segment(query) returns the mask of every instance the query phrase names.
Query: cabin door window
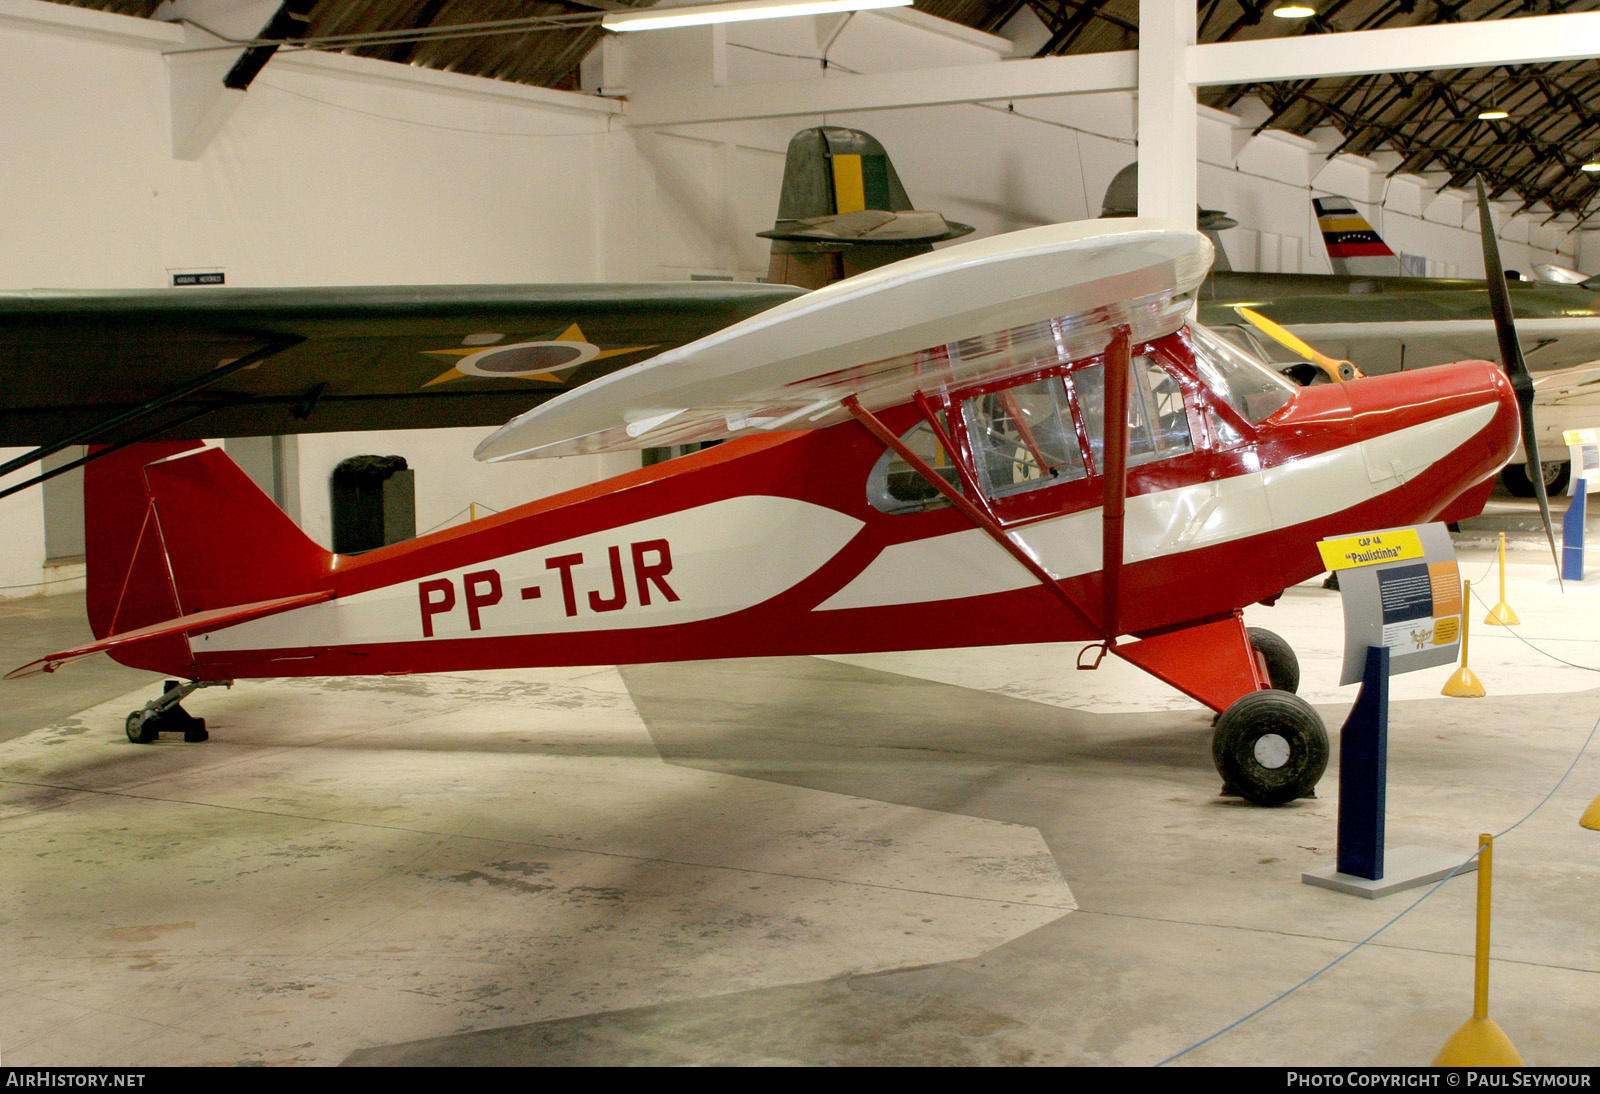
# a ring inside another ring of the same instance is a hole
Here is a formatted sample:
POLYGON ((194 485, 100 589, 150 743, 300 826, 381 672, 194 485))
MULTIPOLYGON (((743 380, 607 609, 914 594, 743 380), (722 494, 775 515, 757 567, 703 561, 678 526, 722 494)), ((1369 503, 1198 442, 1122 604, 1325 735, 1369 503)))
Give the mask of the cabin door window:
POLYGON ((989 498, 1001 498, 1084 477, 1086 472, 1063 381, 1058 377, 1050 377, 963 400, 963 419, 980 488, 989 498))

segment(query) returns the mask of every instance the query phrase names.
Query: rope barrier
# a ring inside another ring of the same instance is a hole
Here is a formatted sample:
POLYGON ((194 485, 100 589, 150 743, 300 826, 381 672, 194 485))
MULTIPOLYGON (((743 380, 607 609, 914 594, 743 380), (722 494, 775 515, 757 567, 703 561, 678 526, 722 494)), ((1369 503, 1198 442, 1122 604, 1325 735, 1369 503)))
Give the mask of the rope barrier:
MULTIPOLYGON (((1331 970, 1364 947, 1425 902, 1476 858, 1479 852, 1475 850, 1451 873, 1429 888, 1411 904, 1357 942, 1346 951, 1262 1005, 1200 1040, 1157 1062, 1155 1066, 1164 1066, 1223 1036, 1273 1007, 1331 970)), ((1586 737, 1566 769, 1547 794, 1521 818, 1494 835, 1497 840, 1521 827, 1544 807, 1564 785, 1579 762, 1588 751, 1600 729, 1600 716, 1597 716, 1586 737)), ((1568 661, 1540 648, 1518 633, 1516 627, 1506 626, 1502 629, 1511 633, 1531 649, 1562 664, 1587 671, 1600 672, 1600 668, 1578 664, 1568 661)), ((1487 606, 1474 589, 1473 598, 1487 606)))

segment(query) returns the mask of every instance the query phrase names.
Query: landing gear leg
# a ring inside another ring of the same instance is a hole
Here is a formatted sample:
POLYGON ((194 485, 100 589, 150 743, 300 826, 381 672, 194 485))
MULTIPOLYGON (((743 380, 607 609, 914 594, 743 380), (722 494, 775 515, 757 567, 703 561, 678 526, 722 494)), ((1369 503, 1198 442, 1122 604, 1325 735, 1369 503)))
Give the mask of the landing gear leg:
POLYGON ((1265 662, 1268 680, 1273 688, 1291 693, 1297 692, 1300 674, 1297 656, 1290 645, 1279 635, 1263 628, 1249 627, 1247 631, 1252 648, 1265 662))
POLYGON ((203 742, 209 738, 204 719, 194 717, 181 707, 181 701, 194 691, 202 688, 215 686, 232 687, 232 681, 190 681, 186 683, 170 679, 165 681, 162 697, 148 702, 141 708, 130 712, 125 721, 126 735, 131 742, 143 744, 154 742, 162 732, 182 732, 187 743, 203 742))
POLYGON ((1213 758, 1224 781, 1224 793, 1235 794, 1260 805, 1279 805, 1310 794, 1326 768, 1329 752, 1327 733, 1316 711, 1289 690, 1298 686, 1298 667, 1292 649, 1279 637, 1265 630, 1247 629, 1237 611, 1229 618, 1162 633, 1111 647, 1111 652, 1149 672, 1220 713, 1215 723, 1213 758))
POLYGON ((1313 794, 1329 760, 1329 741, 1321 718, 1308 703, 1288 691, 1262 690, 1245 695, 1229 706, 1217 720, 1213 741, 1213 759, 1223 779, 1225 792, 1236 794, 1258 805, 1276 806, 1313 794))

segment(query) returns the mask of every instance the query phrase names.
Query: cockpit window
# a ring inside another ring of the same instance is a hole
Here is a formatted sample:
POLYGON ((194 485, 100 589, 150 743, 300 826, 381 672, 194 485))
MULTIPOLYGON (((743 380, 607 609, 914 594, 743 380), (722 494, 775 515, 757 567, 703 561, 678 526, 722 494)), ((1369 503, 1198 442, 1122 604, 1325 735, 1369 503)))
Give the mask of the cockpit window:
POLYGON ((1051 377, 963 400, 962 407, 968 440, 972 450, 980 487, 986 496, 998 498, 1086 476, 1080 446, 1061 378, 1051 377))
POLYGON ((1203 381, 1247 421, 1253 424, 1260 422, 1286 405, 1296 390, 1293 384, 1249 353, 1198 324, 1191 324, 1196 368, 1203 381))
MULTIPOLYGON (((891 449, 885 451, 875 464, 869 476, 867 486, 868 501, 874 508, 887 513, 912 513, 949 505, 949 501, 920 473, 891 449)), ((960 481, 954 465, 927 421, 921 421, 901 436, 902 440, 912 452, 925 462, 942 478, 959 489, 960 481)))
MULTIPOLYGON (((1128 396, 1128 465, 1132 467, 1192 452, 1194 446, 1181 389, 1169 373, 1148 356, 1133 359, 1128 396)), ((1105 378, 1103 365, 1098 363, 1073 370, 1071 378, 1097 467, 1104 469, 1105 378)))

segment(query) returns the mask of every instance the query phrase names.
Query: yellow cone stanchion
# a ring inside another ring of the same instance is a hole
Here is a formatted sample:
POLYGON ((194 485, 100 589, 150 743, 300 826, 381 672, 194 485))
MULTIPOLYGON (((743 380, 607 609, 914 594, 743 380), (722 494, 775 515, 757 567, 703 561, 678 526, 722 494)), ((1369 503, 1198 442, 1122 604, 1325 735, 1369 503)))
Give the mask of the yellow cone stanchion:
POLYGON ((1464 582, 1463 601, 1461 619, 1461 665, 1443 687, 1441 695, 1453 697, 1484 697, 1486 691, 1476 675, 1468 666, 1468 618, 1470 611, 1470 582, 1464 582))
POLYGON ((1524 1065, 1521 1057, 1506 1035, 1487 1013, 1490 931, 1490 899, 1492 867, 1492 836, 1482 833, 1479 838, 1476 951, 1473 1016, 1450 1037, 1432 1062, 1436 1067, 1499 1067, 1524 1065))
POLYGON ((1488 624, 1511 626, 1518 625, 1520 621, 1516 613, 1506 602, 1505 586, 1506 582, 1505 543, 1505 534, 1501 532, 1499 538, 1498 561, 1500 594, 1499 601, 1486 617, 1484 622, 1488 624))
POLYGON ((1580 826, 1587 829, 1600 831, 1600 797, 1597 797, 1589 806, 1582 815, 1580 819, 1580 826))

